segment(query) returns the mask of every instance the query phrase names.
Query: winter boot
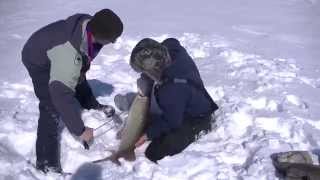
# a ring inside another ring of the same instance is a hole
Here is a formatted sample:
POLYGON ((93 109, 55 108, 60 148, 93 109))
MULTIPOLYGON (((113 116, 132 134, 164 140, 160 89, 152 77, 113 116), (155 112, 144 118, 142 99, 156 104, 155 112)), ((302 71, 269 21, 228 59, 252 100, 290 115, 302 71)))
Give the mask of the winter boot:
POLYGON ((121 111, 129 111, 131 105, 136 95, 136 93, 131 93, 133 92, 129 93, 128 93, 124 95, 118 94, 115 96, 114 101, 117 108, 121 111))
POLYGON ((46 174, 47 173, 50 171, 50 172, 59 173, 59 174, 63 173, 63 171, 60 164, 49 164, 48 161, 37 161, 36 164, 36 169, 40 171, 41 171, 46 174))

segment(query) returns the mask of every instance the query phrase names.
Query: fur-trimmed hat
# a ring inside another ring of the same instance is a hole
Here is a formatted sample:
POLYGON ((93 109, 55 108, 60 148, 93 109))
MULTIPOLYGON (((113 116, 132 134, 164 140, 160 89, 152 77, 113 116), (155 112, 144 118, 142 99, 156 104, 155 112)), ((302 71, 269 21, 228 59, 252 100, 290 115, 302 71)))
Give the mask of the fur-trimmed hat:
POLYGON ((148 38, 144 38, 135 46, 131 54, 130 60, 130 64, 133 69, 138 72, 140 72, 144 70, 151 70, 153 69, 162 70, 169 64, 171 59, 170 58, 167 48, 160 43, 152 39, 148 38))

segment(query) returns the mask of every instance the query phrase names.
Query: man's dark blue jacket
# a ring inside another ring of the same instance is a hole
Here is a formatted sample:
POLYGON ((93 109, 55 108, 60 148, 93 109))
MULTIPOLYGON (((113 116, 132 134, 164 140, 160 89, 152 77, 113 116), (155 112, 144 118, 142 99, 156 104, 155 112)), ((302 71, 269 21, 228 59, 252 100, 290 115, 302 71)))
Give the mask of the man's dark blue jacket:
MULTIPOLYGON (((153 116, 151 124, 147 129, 147 137, 150 139, 156 138, 171 131, 180 127, 184 121, 194 121, 201 120, 200 115, 207 114, 209 112, 213 112, 218 108, 215 103, 213 107, 211 103, 213 101, 206 96, 204 90, 201 90, 187 83, 175 83, 165 83, 157 89, 155 95, 158 104, 163 113, 159 116, 153 116)), ((189 55, 184 47, 182 47, 179 41, 173 38, 169 38, 162 42, 162 45, 166 46, 173 62, 169 67, 165 69, 162 77, 166 79, 172 79, 176 78, 189 80, 195 83, 200 87, 204 87, 200 74, 193 60, 189 55)))

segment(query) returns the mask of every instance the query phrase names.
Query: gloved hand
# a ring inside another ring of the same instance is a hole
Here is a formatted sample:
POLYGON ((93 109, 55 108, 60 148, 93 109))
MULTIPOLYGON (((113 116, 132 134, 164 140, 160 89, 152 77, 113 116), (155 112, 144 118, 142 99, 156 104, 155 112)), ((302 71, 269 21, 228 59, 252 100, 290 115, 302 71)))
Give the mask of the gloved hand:
POLYGON ((152 89, 153 87, 154 81, 149 77, 145 74, 143 73, 142 72, 140 78, 137 79, 137 85, 139 94, 143 96, 148 96, 148 98, 151 94, 152 89))
POLYGON ((113 107, 109 105, 105 105, 99 104, 98 110, 103 111, 107 117, 111 117, 115 114, 115 110, 114 107, 113 107))

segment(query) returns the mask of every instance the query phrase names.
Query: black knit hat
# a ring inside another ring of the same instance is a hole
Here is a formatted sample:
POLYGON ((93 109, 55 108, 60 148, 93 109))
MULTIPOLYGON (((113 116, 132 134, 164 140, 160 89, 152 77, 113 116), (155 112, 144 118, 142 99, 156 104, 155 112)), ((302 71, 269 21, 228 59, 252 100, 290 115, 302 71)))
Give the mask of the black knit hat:
POLYGON ((121 20, 112 10, 108 9, 104 9, 99 11, 98 11, 88 23, 88 26, 95 38, 102 39, 114 40, 122 34, 123 30, 123 24, 121 20))

